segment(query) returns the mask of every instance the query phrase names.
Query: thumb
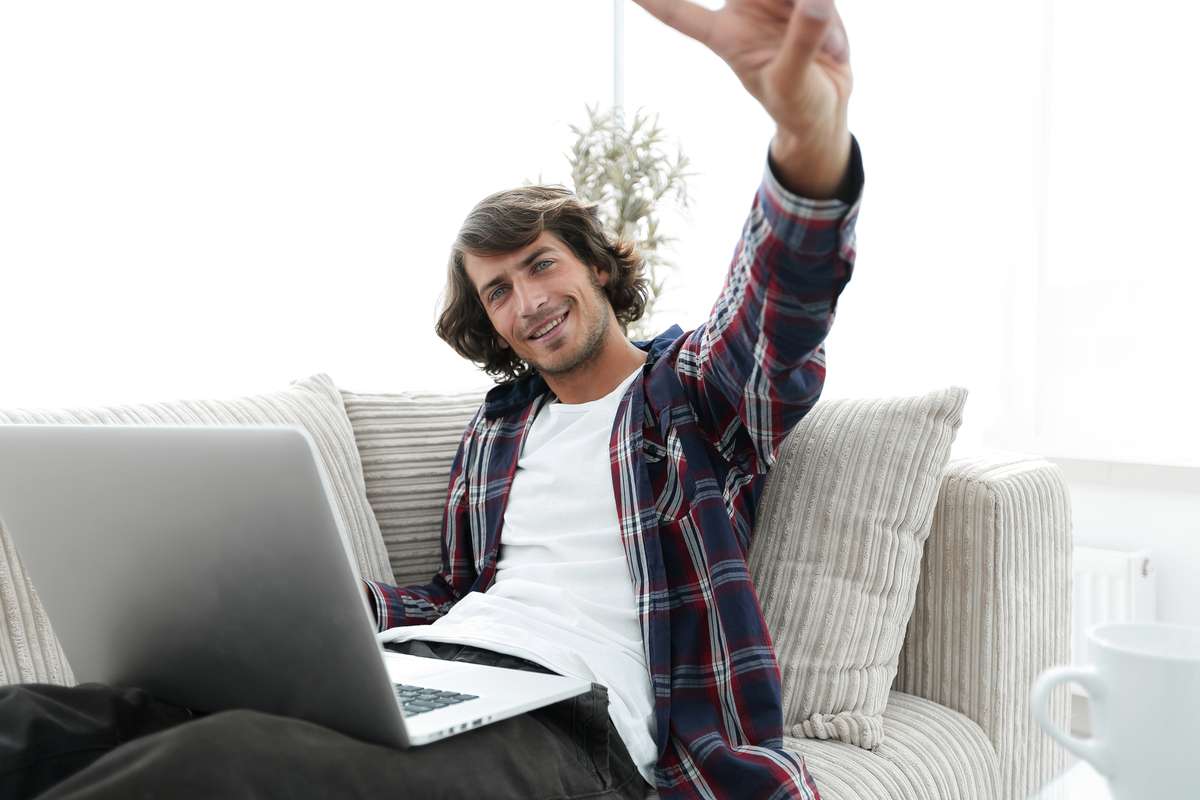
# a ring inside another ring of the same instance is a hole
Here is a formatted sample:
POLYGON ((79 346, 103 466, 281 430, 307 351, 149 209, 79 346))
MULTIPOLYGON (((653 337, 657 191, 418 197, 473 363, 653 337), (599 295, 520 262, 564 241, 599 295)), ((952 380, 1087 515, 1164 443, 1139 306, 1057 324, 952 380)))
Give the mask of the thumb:
MULTIPOLYGON (((832 25, 836 28, 836 13, 833 0, 798 0, 795 5, 785 34, 779 57, 779 70, 781 74, 795 76, 804 70, 828 35, 832 37, 838 31, 829 29, 832 25)), ((826 47, 837 44, 831 41, 826 47)))

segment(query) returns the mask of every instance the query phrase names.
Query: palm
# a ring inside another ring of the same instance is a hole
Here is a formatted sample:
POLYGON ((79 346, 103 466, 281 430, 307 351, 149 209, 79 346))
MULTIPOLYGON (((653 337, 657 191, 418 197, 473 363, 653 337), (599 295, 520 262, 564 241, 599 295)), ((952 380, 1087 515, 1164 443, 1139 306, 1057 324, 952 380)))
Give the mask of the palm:
POLYGON ((848 60, 839 62, 824 50, 818 50, 798 75, 782 52, 792 3, 784 2, 733 0, 717 12, 708 46, 726 61, 750 93, 758 99, 780 126, 792 131, 801 131, 841 117, 841 110, 847 106, 852 84, 852 77, 848 60))
POLYGON ((745 87, 763 106, 780 127, 801 136, 828 134, 844 125, 852 81, 844 30, 835 10, 823 43, 811 41, 812 23, 805 33, 809 41, 788 34, 798 0, 730 0, 718 11, 710 11, 685 0, 634 0, 649 12, 686 35, 701 42, 726 61, 745 87))

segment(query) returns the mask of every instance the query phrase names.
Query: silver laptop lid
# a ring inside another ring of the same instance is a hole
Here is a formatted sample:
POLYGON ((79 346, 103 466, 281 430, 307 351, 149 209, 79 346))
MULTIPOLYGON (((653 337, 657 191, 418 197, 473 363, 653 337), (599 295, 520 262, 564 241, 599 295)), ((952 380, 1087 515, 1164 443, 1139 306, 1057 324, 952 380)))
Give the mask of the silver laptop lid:
POLYGON ((362 739, 399 746, 408 744, 345 532, 332 510, 333 498, 313 443, 304 430, 286 426, 150 426, 0 425, 0 515, 38 592, 78 682, 141 687, 166 700, 198 709, 252 708, 306 719, 362 739))

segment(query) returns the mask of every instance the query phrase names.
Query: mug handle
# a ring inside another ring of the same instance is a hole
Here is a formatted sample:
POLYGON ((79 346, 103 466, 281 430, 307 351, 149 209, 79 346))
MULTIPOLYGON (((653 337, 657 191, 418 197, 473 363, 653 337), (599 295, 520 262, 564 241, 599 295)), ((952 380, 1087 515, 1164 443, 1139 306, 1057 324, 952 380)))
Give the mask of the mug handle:
POLYGON ((1054 687, 1068 681, 1075 681, 1083 686, 1093 704, 1104 701, 1105 686, 1094 667, 1057 666, 1043 671, 1036 680, 1031 693, 1031 709, 1036 720, 1046 732, 1068 750, 1089 763, 1106 778, 1111 778, 1110 763, 1107 750, 1094 734, 1091 739, 1077 738, 1063 731, 1049 719, 1048 710, 1049 694, 1054 687))

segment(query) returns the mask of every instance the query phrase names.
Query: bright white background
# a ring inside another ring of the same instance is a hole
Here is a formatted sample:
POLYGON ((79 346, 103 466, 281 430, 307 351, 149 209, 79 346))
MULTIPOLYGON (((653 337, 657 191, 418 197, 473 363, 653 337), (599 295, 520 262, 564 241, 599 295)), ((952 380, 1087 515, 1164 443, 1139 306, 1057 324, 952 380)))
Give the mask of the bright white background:
MULTIPOLYGON (((193 4, 117 1, 8 3, 0 7, 0 259, 2 286, 0 401, 7 406, 83 405, 253 393, 323 370, 355 391, 488 386, 487 378, 434 336, 449 243, 470 206, 490 191, 538 179, 568 183, 569 123, 583 123, 585 105, 613 100, 612 2, 603 0, 430 3, 287 3, 269 0, 193 4)), ((1190 77, 1200 73, 1200 57, 1187 39, 1197 17, 1186 4, 1018 0, 1000 5, 933 0, 899 5, 842 0, 856 76, 850 123, 865 152, 867 187, 859 225, 859 260, 828 344, 828 397, 909 393, 957 382, 972 393, 956 450, 990 446, 1084 459, 1200 466, 1191 354, 1199 340, 1191 308, 1200 294, 1200 260, 1184 234, 1195 215, 1200 135, 1190 77)), ((712 307, 763 165, 773 125, 720 59, 628 3, 625 8, 625 104, 653 111, 693 161, 691 213, 666 212, 677 264, 653 327, 698 326, 712 307)))
POLYGON ((426 3, 221 0, 199 4, 147 0, 5 3, 0 8, 0 264, 3 275, 1 403, 6 406, 117 403, 272 391, 315 372, 328 372, 341 387, 365 391, 478 384, 487 378, 433 335, 450 246, 462 218, 483 195, 530 180, 568 181, 569 124, 584 119, 585 102, 609 102, 612 80, 611 3, 604 0, 426 3))
MULTIPOLYGON (((222 1, 4 2, 0 12, 0 405, 73 406, 239 395, 274 390, 319 371, 352 391, 487 388, 489 379, 434 336, 450 243, 465 213, 485 194, 529 181, 568 182, 569 124, 585 121, 585 105, 613 101, 613 7, 610 0, 421 3, 222 1)), ((856 79, 849 121, 863 148, 867 182, 858 230, 859 260, 828 343, 827 397, 897 395, 958 383, 971 391, 955 454, 993 447, 1090 462, 1171 465, 1194 477, 1200 464, 1200 431, 1194 413, 1200 258, 1193 243, 1200 165, 1194 79, 1200 72, 1196 10, 1173 0, 1016 0, 1004 3, 842 1, 856 79)), ((624 11, 625 107, 650 109, 693 161, 690 213, 664 212, 677 264, 653 327, 702 323, 720 288, 765 160, 773 125, 718 57, 627 3, 624 11)), ((1188 557, 1200 563, 1199 526, 1191 524, 1188 557)))

